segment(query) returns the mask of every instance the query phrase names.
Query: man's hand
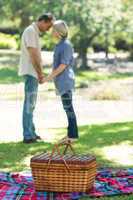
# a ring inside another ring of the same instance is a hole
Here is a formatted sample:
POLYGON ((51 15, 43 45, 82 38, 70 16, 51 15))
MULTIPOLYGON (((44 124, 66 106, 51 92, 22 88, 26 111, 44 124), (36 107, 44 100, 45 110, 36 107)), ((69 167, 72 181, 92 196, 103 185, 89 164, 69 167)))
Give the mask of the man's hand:
POLYGON ((48 82, 48 78, 43 76, 43 78, 38 82, 41 84, 48 82))
POLYGON ((42 76, 39 76, 38 79, 39 83, 42 84, 43 84, 44 78, 43 74, 42 76))

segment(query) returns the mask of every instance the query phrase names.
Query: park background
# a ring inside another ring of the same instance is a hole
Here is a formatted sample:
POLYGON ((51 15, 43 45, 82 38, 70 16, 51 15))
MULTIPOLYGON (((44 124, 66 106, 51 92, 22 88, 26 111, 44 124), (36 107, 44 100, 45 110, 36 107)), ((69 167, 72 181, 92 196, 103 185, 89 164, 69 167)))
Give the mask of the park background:
MULTIPOLYGON (((80 137, 79 141, 74 146, 76 151, 86 153, 90 152, 96 156, 99 167, 108 167, 122 168, 133 167, 133 85, 133 4, 132 0, 74 0, 69 0, 65 1, 61 0, 48 0, 44 1, 36 0, 0 0, 0 112, 0 171, 20 171, 29 169, 30 158, 37 153, 51 149, 51 144, 66 135, 66 117, 63 111, 59 97, 55 96, 54 86, 52 82, 39 87, 38 101, 35 114, 35 121, 38 132, 43 138, 46 143, 42 142, 31 145, 26 145, 22 143, 22 126, 21 124, 23 100, 23 79, 17 75, 20 51, 20 40, 23 30, 41 14, 44 12, 50 12, 54 14, 57 19, 62 19, 66 21, 69 27, 69 37, 73 44, 75 52, 75 64, 74 68, 76 76, 76 91, 74 97, 74 104, 77 115, 80 137)), ((44 74, 47 75, 51 70, 54 42, 51 37, 51 32, 41 35, 42 50, 42 54, 44 65, 44 74)), ((128 200, 133 198, 133 196, 114 197, 109 199, 115 199, 128 200)))

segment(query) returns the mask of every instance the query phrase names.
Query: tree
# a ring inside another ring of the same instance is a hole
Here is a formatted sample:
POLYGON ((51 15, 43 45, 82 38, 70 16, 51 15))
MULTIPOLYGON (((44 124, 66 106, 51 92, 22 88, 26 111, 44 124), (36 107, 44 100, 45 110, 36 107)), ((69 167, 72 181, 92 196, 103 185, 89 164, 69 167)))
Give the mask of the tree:
POLYGON ((123 0, 123 15, 122 19, 121 28, 123 30, 125 37, 124 39, 127 41, 129 49, 128 49, 130 53, 130 57, 133 61, 133 16, 132 18, 133 12, 133 4, 132 0, 123 0))
POLYGON ((88 64, 87 61, 87 55, 88 47, 92 46, 92 42, 101 34, 104 39, 106 56, 108 56, 109 47, 112 41, 115 43, 114 33, 118 33, 122 34, 127 37, 132 35, 132 20, 133 7, 132 0, 87 0, 57 0, 59 1, 51 0, 47 0, 43 1, 39 0, 0 0, 0 8, 1 22, 4 18, 8 23, 8 19, 14 26, 19 28, 20 32, 43 12, 52 12, 58 20, 60 18, 66 20, 70 28, 70 36, 73 43, 75 49, 78 53, 79 57, 82 61, 81 66, 82 68, 86 68, 88 64), (127 34, 123 33, 126 29, 127 34))
POLYGON ((82 60, 82 68, 86 68, 87 66, 87 51, 89 46, 91 46, 92 42, 99 34, 103 33, 106 37, 107 46, 106 47, 106 51, 108 54, 108 50, 109 36, 114 28, 116 23, 120 20, 121 14, 121 7, 120 0, 111 0, 113 1, 107 0, 103 0, 99 1, 95 0, 91 1, 92 0, 83 0, 81 5, 79 1, 77 6, 76 7, 77 1, 76 1, 73 9, 74 11, 73 12, 75 16, 75 20, 74 21, 77 28, 77 33, 72 37, 73 41, 76 40, 76 46, 78 53, 79 51, 79 56, 82 60))
POLYGON ((79 57, 82 61, 81 65, 82 69, 87 67, 87 53, 88 47, 90 47, 92 43, 93 40, 101 33, 105 34, 106 40, 106 54, 108 54, 109 37, 113 31, 115 27, 115 26, 121 18, 121 0, 99 0, 101 1, 95 0, 81 0, 68 0, 63 4, 62 2, 64 1, 59 0, 57 4, 56 3, 56 8, 58 8, 58 14, 59 12, 60 14, 62 10, 62 16, 68 23, 71 28, 71 38, 74 44, 75 50, 79 53, 79 57))

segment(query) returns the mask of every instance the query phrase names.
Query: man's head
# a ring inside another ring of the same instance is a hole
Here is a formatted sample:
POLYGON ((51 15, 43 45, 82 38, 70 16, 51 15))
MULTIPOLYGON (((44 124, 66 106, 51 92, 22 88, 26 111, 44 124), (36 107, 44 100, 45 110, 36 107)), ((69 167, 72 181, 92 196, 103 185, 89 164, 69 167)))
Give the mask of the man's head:
POLYGON ((48 13, 41 15, 38 19, 37 23, 38 27, 41 32, 45 32, 49 30, 52 26, 54 21, 54 17, 51 13, 48 13))

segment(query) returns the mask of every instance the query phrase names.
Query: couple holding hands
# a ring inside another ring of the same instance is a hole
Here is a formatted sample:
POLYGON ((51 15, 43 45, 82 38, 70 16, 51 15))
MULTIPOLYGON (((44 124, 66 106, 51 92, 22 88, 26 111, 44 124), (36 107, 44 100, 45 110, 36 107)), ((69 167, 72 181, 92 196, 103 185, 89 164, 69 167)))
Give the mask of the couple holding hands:
POLYGON ((66 23, 62 20, 54 20, 52 13, 47 13, 40 16, 36 22, 34 22, 25 29, 22 35, 21 44, 21 51, 19 69, 19 75, 24 76, 25 87, 24 91, 25 93, 23 111, 23 142, 28 144, 36 142, 41 139, 39 135, 36 134, 35 126, 33 120, 33 114, 35 107, 37 99, 38 87, 39 83, 42 84, 52 80, 54 81, 55 87, 58 94, 61 98, 62 104, 67 116, 68 121, 67 136, 60 141, 62 142, 66 142, 70 141, 71 142, 75 141, 78 137, 78 130, 76 116, 73 108, 72 99, 72 93, 74 89, 74 74, 73 67, 74 61, 73 54, 73 50, 72 46, 70 42, 67 38, 68 34, 68 28, 66 23), (41 55, 41 46, 39 40, 39 34, 48 31, 52 26, 52 36, 57 40, 56 45, 54 49, 54 53, 52 71, 46 78, 43 74, 43 69, 41 55))

